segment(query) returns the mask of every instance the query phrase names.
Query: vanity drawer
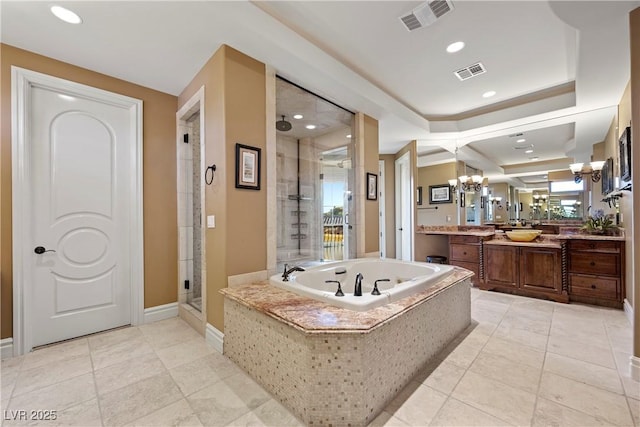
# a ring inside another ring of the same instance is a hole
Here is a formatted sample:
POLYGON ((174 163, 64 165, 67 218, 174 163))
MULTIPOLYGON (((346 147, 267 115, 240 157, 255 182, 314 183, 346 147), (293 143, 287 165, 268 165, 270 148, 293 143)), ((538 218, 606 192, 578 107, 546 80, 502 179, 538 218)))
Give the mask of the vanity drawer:
POLYGON ((460 235, 451 235, 449 238, 449 243, 452 244, 457 243, 461 244, 468 243, 476 243, 476 244, 480 243, 480 237, 478 236, 460 235))
POLYGON ((450 259, 453 260, 472 262, 478 263, 479 261, 480 246, 469 245, 455 244, 450 244, 450 259))
POLYGON ((592 276, 576 274, 571 274, 569 278, 570 284, 570 294, 598 298, 617 299, 619 279, 596 276, 592 276))
POLYGON ((570 241, 569 248, 573 251, 584 251, 601 252, 620 253, 620 243, 615 241, 606 241, 584 240, 576 240, 570 241))
POLYGON ((473 272, 475 276, 471 278, 472 283, 476 284, 479 283, 480 279, 479 268, 479 264, 477 263, 468 262, 452 260, 449 265, 459 266, 458 267, 464 268, 473 272))
POLYGON ((605 275, 620 276, 620 258, 619 254, 603 253, 594 254, 586 252, 572 252, 569 256, 569 271, 573 273, 579 273, 601 275, 605 275))

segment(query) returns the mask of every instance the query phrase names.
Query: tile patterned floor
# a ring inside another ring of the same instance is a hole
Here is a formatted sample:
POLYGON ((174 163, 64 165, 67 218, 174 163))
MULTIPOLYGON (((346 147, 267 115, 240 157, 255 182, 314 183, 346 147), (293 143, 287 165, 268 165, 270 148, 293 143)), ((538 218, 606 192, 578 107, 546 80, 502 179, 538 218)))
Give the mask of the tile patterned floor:
MULTIPOLYGON (((444 351, 395 398, 371 425, 376 426, 608 426, 615 425, 640 427, 640 384, 628 377, 628 362, 631 351, 632 329, 622 311, 579 305, 567 305, 471 289, 473 325, 444 351)), ((208 346, 187 324, 176 318, 142 326, 120 329, 44 348, 23 357, 2 360, 1 385, 2 425, 126 426, 295 426, 303 424, 231 362, 208 346), (57 420, 43 422, 11 420, 18 410, 56 410, 57 420)))

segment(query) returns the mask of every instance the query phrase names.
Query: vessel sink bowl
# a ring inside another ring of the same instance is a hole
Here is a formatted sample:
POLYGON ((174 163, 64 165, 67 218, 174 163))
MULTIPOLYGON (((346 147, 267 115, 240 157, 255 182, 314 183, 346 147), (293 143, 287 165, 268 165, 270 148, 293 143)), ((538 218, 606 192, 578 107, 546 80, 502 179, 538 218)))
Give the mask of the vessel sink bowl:
POLYGON ((528 242, 532 241, 543 232, 540 230, 514 230, 505 232, 509 239, 513 241, 524 242, 528 242))

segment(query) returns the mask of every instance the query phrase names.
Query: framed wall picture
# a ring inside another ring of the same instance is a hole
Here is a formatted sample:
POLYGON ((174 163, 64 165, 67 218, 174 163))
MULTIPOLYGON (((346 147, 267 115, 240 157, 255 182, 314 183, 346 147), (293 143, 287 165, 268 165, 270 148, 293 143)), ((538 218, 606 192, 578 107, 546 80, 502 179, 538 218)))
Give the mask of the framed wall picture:
POLYGON ((260 161, 261 149, 237 143, 236 146, 235 183, 235 187, 245 189, 260 190, 260 161))
POLYGON ((601 173, 602 188, 601 191, 603 195, 607 195, 608 193, 612 192, 614 188, 613 165, 613 158, 610 157, 606 160, 601 173))
POLYGON ((450 203, 452 202, 451 191, 451 187, 447 184, 443 184, 441 185, 437 185, 429 186, 429 204, 439 204, 450 203))
POLYGON ((626 127, 619 139, 620 165, 620 177, 621 181, 631 181, 631 127, 626 127))
POLYGON ((378 185, 377 180, 377 174, 367 173, 367 200, 377 200, 378 185))
POLYGON ((423 203, 423 188, 422 186, 418 186, 417 189, 417 205, 422 205, 423 203))

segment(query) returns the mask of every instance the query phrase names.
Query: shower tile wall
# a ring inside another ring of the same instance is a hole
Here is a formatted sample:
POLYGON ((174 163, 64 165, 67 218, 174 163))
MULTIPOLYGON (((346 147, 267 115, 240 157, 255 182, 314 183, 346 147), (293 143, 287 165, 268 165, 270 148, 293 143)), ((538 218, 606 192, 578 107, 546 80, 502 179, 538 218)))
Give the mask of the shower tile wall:
MULTIPOLYGON (((190 145, 180 141, 178 149, 179 157, 178 198, 179 251, 179 302, 184 303, 192 296, 192 287, 187 291, 184 286, 185 280, 188 280, 190 284, 193 283, 193 252, 192 248, 193 236, 193 183, 192 179, 193 169, 193 153, 190 145)), ((180 127, 180 134, 187 134, 191 135, 191 124, 187 124, 180 127)))
POLYGON ((190 131, 190 143, 192 155, 192 159, 191 163, 192 167, 192 199, 190 204, 193 208, 192 222, 193 226, 191 234, 193 238, 191 239, 193 273, 192 281, 193 299, 200 298, 202 294, 201 274, 200 273, 202 268, 201 263, 202 244, 201 221, 201 208, 200 199, 202 180, 201 176, 202 172, 198 166, 201 162, 200 125, 200 116, 199 111, 186 122, 191 126, 190 131))
POLYGON ((319 259, 319 254, 314 253, 313 248, 318 248, 318 220, 320 208, 318 202, 320 195, 317 190, 317 184, 314 180, 318 173, 317 162, 313 161, 314 150, 309 139, 300 139, 300 196, 305 198, 299 202, 291 197, 298 195, 298 139, 277 135, 277 195, 279 216, 278 225, 277 247, 278 253, 277 260, 278 264, 319 259), (300 218, 296 212, 300 210, 300 218))

